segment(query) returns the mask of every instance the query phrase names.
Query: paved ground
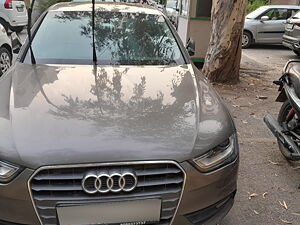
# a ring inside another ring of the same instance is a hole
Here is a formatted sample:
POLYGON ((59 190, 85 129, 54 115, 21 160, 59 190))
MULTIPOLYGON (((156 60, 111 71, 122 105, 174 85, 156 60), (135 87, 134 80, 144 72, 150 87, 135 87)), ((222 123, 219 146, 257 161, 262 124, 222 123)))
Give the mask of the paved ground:
POLYGON ((279 69, 281 71, 284 64, 290 59, 299 59, 300 61, 300 57, 296 56, 292 51, 280 45, 257 45, 249 49, 243 50, 243 55, 259 63, 270 67, 271 69, 275 67, 275 69, 279 69))
POLYGON ((23 41, 24 42, 27 36, 27 32, 28 31, 24 30, 22 32, 18 34, 21 39, 21 41, 23 41))
POLYGON ((295 168, 299 165, 291 165, 282 157, 275 140, 262 121, 264 116, 268 113, 275 115, 278 113, 281 104, 274 101, 277 96, 277 88, 271 82, 280 76, 282 68, 287 60, 293 58, 297 58, 294 53, 280 46, 258 46, 243 51, 242 75, 240 83, 235 86, 215 85, 229 106, 235 118, 240 140, 241 154, 240 173, 238 186, 239 188, 234 208, 220 225, 255 225, 300 224, 300 170, 295 168), (258 96, 266 96, 267 100, 259 100, 258 96))
MULTIPOLYGON (((18 34, 22 42, 23 43, 24 43, 27 36, 27 34, 26 30, 23 30, 22 32, 18 34)), ((13 64, 16 59, 17 55, 15 53, 13 56, 13 64)))

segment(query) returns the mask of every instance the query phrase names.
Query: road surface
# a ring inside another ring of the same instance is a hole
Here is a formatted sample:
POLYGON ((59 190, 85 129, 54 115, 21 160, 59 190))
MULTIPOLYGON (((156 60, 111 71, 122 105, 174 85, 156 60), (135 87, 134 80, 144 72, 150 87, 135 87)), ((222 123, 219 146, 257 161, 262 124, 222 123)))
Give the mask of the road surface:
POLYGON ((238 190, 235 205, 229 214, 220 225, 272 225, 289 224, 300 225, 300 170, 294 168, 300 165, 291 165, 283 158, 279 150, 275 139, 263 123, 263 117, 269 113, 275 117, 278 112, 281 105, 280 103, 275 103, 278 88, 271 82, 280 77, 282 69, 288 59, 299 58, 293 52, 280 46, 257 46, 243 51, 242 75, 241 81, 238 85, 232 86, 218 85, 217 88, 234 115, 239 135, 240 143, 240 168, 238 186, 238 190), (267 97, 267 100, 260 100, 259 96, 267 97))

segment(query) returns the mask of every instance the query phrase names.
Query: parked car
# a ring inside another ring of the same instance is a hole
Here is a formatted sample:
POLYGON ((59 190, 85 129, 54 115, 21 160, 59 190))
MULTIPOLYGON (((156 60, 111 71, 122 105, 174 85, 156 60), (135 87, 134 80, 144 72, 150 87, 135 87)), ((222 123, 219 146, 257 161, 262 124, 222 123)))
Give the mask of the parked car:
POLYGON ((300 10, 300 6, 290 5, 270 5, 268 6, 263 6, 254 11, 246 16, 243 38, 242 43, 243 48, 247 48, 251 46, 251 45, 255 43, 272 44, 282 44, 282 36, 283 36, 287 19, 296 14, 297 11, 300 10))
POLYGON ((282 41, 283 45, 289 48, 294 51, 294 53, 300 56, 300 12, 298 12, 298 13, 289 19, 288 18, 287 23, 285 27, 285 34, 283 35, 283 39, 282 41))
POLYGON ((179 12, 179 8, 177 6, 177 1, 167 1, 166 8, 166 14, 170 20, 175 26, 176 27, 177 27, 178 21, 179 12))
POLYGON ((23 0, 0 0, 0 23, 8 32, 8 28, 9 29, 18 33, 22 31, 27 24, 28 20, 27 10, 25 4, 23 0))
POLYGON ((9 37, 8 37, 5 29, 0 23, 0 77, 11 67, 12 63, 12 56, 13 56, 12 52, 11 41, 9 37))
POLYGON ((50 8, 33 29, 32 52, 28 41, 23 45, 16 62, 8 73, 0 78, 0 222, 6 224, 148 224, 170 224, 174 225, 201 224, 217 224, 228 212, 233 204, 237 186, 239 151, 236 128, 229 112, 211 85, 193 65, 190 59, 196 49, 193 40, 184 47, 178 35, 165 15, 151 6, 125 3, 97 3, 94 30, 90 3, 60 3, 50 8))

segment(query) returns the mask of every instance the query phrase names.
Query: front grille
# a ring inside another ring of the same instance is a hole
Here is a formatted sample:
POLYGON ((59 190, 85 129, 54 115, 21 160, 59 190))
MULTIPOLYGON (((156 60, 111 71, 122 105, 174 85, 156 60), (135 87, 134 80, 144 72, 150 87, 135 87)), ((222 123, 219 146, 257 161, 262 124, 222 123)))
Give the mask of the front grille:
POLYGON ((160 222, 155 224, 163 225, 167 225, 171 223, 179 203, 185 179, 183 171, 175 163, 162 163, 150 163, 115 165, 110 165, 82 167, 50 167, 39 170, 30 181, 30 186, 32 197, 39 217, 43 225, 59 225, 55 206, 60 205, 116 201, 121 201, 137 199, 162 199, 162 208, 160 222), (134 171, 138 181, 136 188, 130 192, 109 193, 101 194, 88 194, 82 190, 81 182, 85 175, 91 171, 100 171, 102 170, 117 170, 121 171, 126 170, 134 171))

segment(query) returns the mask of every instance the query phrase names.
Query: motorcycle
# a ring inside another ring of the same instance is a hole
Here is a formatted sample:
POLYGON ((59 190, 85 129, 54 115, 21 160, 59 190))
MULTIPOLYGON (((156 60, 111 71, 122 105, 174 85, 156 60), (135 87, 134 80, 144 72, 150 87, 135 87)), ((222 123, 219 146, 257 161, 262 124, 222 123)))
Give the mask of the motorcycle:
POLYGON ((278 117, 276 121, 271 115, 265 115, 264 121, 268 127, 272 132, 278 141, 279 148, 282 153, 287 160, 294 161, 300 161, 300 60, 291 60, 284 66, 283 74, 280 79, 273 82, 275 84, 279 86, 279 91, 280 93, 276 100, 278 102, 282 102, 283 104, 279 112, 278 117))

